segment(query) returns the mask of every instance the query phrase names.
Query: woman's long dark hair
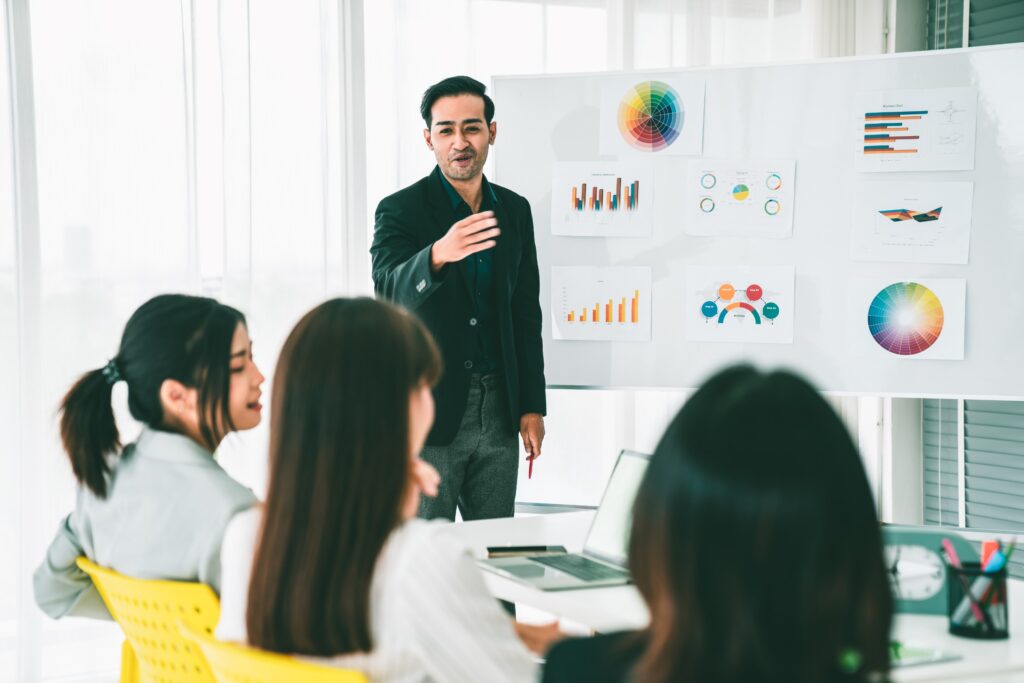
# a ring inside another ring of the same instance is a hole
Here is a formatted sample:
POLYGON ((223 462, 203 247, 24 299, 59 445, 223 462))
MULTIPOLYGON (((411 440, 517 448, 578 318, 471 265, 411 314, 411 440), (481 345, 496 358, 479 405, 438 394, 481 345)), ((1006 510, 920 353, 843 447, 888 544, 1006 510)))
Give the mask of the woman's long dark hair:
POLYGON ((118 352, 106 367, 87 372, 71 388, 63 398, 60 409, 61 437, 77 480, 100 498, 106 497, 110 456, 120 450, 120 441, 111 402, 113 384, 122 379, 128 383, 128 408, 134 418, 154 428, 165 427, 159 391, 164 380, 173 379, 198 390, 200 430, 207 447, 214 449, 227 433, 234 429, 228 409, 230 376, 229 367, 232 339, 238 324, 246 324, 242 313, 212 299, 186 295, 170 294, 153 297, 137 309, 125 327, 118 352))
POLYGON ((440 356, 423 324, 394 306, 367 298, 330 300, 309 312, 289 335, 279 358, 273 387, 270 444, 270 479, 261 538, 254 560, 247 607, 247 634, 251 644, 270 651, 326 656, 372 650, 369 599, 374 566, 388 536, 400 523, 400 504, 409 484, 409 394, 424 381, 434 384, 440 373, 440 356))
POLYGON ((716 374, 684 405, 661 439, 636 497, 629 555, 634 579, 652 613, 645 649, 633 674, 643 683, 824 683, 834 681, 863 681, 889 670, 889 640, 892 604, 873 499, 860 457, 843 424, 827 403, 807 382, 789 372, 762 373, 743 365, 716 374))

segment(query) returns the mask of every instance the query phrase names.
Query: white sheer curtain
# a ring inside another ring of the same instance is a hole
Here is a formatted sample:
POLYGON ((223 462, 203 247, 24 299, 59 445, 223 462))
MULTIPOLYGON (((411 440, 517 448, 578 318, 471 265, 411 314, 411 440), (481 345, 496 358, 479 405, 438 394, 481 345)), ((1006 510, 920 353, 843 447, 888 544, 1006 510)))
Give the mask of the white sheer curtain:
MULTIPOLYGON (((466 73, 488 84, 495 75, 532 74, 762 63, 882 52, 883 1, 879 0, 851 3, 838 0, 457 0, 375 0, 366 5, 367 61, 368 206, 372 210, 381 198, 427 174, 435 162, 422 142, 418 103, 424 88, 445 76, 466 73)), ((571 391, 549 390, 546 446, 531 481, 526 478, 526 465, 521 466, 518 501, 595 506, 619 448, 653 449, 665 425, 685 399, 684 391, 571 391), (587 467, 579 468, 580 456, 587 457, 587 467)), ((843 414, 857 434, 856 399, 843 406, 843 414)), ((496 102, 497 147, 501 147, 502 102, 496 102)))
MULTIPOLYGON (((130 0, 4 0, 0 74, 0 264, 0 432, 8 445, 0 454, 6 476, 0 479, 0 535, 9 559, 0 564, 0 682, 116 680, 121 636, 116 626, 85 620, 50 621, 34 608, 30 577, 60 519, 73 506, 74 481, 57 439, 54 409, 76 375, 100 365, 115 352, 126 317, 147 297, 166 290, 202 293, 235 304, 248 314, 258 362, 270 378, 279 347, 292 325, 308 308, 331 294, 367 291, 362 138, 349 133, 362 122, 361 77, 353 77, 353 63, 361 64, 361 4, 337 0, 279 3, 268 0, 163 0, 141 3, 130 0), (360 225, 350 238, 346 225, 360 225)), ((220 456, 230 472, 262 494, 265 482, 265 426, 225 442, 220 456)), ((122 434, 130 438, 137 427, 129 420, 119 395, 122 434)))

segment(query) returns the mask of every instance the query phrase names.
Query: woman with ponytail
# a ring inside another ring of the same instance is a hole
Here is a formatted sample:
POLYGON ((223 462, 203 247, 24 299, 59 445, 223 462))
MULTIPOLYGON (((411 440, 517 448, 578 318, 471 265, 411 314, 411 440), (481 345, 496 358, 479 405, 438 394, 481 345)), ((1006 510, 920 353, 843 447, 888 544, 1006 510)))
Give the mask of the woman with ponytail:
POLYGON ((60 435, 79 486, 76 507, 61 523, 43 561, 34 574, 35 599, 40 608, 54 619, 68 615, 110 618, 89 577, 76 567, 75 560, 81 555, 128 576, 205 582, 219 592, 221 539, 231 517, 257 502, 251 491, 232 479, 214 460, 212 453, 229 432, 254 428, 261 420, 260 387, 264 379, 253 362, 245 318, 239 311, 210 299, 184 295, 161 295, 147 301, 132 315, 125 328, 117 354, 103 367, 86 373, 69 389, 60 407, 60 435), (144 427, 136 441, 122 448, 111 402, 114 384, 127 383, 129 411, 144 427))

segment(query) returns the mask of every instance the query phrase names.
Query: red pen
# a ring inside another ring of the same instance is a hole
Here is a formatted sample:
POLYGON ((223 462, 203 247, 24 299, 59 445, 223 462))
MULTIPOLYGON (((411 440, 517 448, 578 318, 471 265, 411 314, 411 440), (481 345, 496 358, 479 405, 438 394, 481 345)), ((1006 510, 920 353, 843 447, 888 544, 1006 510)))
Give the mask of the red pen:
POLYGON ((532 475, 534 460, 534 456, 532 455, 528 457, 529 462, 528 475, 528 479, 532 479, 532 475))

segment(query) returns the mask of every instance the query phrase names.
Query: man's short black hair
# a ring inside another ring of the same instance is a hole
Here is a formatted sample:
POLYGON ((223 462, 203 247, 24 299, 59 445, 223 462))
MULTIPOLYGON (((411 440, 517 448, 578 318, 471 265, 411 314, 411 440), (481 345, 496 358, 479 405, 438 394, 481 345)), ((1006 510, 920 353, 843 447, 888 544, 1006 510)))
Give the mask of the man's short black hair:
POLYGON ((420 107, 420 113, 425 122, 428 129, 432 126, 432 119, 431 110, 434 103, 440 98, 466 94, 481 97, 484 102, 484 114, 487 125, 491 123, 494 113, 494 104, 492 100, 486 93, 486 85, 468 76, 453 76, 445 79, 429 87, 424 93, 420 107))

